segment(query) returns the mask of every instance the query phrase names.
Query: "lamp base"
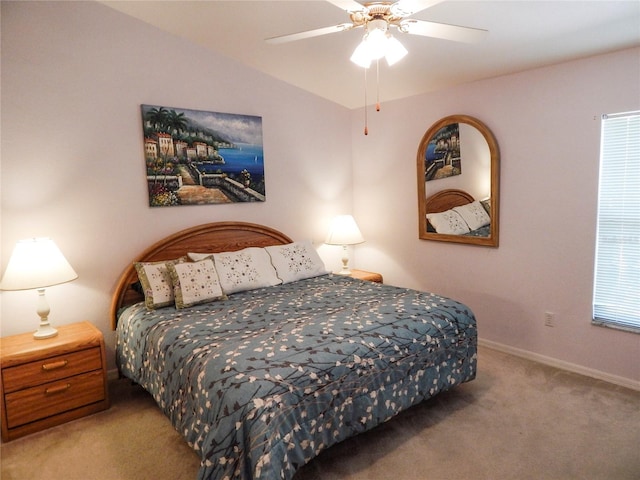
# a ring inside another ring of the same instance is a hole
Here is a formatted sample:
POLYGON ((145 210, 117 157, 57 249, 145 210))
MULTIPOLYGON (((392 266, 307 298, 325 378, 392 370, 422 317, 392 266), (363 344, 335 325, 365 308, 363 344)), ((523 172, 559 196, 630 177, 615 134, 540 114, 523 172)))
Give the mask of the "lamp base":
POLYGON ((34 339, 45 339, 54 337, 58 334, 58 330, 48 324, 46 325, 41 325, 36 332, 33 333, 34 339))
POLYGON ((51 326, 48 320, 48 316, 50 311, 45 295, 45 289, 43 288, 38 289, 38 295, 37 312, 40 317, 40 322, 38 330, 33 335, 34 339, 44 339, 56 336, 58 332, 55 328, 51 326))
POLYGON ((349 260, 347 245, 343 245, 342 268, 337 274, 344 275, 350 275, 351 271, 348 264, 349 260))

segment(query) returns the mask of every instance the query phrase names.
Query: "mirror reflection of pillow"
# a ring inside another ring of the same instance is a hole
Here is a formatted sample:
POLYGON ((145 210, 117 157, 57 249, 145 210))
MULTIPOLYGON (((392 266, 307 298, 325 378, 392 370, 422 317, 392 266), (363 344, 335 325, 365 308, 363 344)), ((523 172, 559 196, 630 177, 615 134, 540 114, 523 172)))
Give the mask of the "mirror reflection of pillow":
POLYGON ((435 229, 437 233, 442 234, 462 235, 470 232, 469 228, 467 224, 460 215, 460 214, 452 210, 448 210, 444 212, 427 214, 427 219, 435 229))
POLYGON ((489 216, 491 216, 491 202, 490 198, 486 198, 488 199, 481 200, 480 202, 483 207, 486 211, 489 216))
POLYGON ((471 230, 475 230, 489 224, 490 222, 490 218, 485 209, 479 201, 475 201, 465 205, 453 208, 453 210, 459 213, 471 230))

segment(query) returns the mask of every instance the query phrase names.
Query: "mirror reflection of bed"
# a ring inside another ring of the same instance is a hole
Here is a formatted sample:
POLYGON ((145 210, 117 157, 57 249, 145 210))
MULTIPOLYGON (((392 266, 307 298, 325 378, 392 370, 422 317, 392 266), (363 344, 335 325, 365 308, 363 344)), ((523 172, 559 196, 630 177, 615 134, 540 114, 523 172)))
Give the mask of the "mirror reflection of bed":
POLYGON ((434 194, 425 200, 425 212, 427 220, 427 231, 432 233, 478 237, 489 237, 491 232, 491 211, 490 198, 478 200, 465 191, 457 189, 447 189, 434 194))

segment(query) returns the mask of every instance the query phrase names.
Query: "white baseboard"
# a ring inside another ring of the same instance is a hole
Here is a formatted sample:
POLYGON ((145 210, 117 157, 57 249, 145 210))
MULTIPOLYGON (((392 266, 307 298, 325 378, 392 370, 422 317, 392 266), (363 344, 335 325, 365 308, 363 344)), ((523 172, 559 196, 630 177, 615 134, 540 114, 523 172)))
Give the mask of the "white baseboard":
POLYGON ((614 375, 567 362, 503 344, 480 338, 477 343, 482 346, 547 365, 608 382, 627 388, 640 391, 640 381, 614 375))

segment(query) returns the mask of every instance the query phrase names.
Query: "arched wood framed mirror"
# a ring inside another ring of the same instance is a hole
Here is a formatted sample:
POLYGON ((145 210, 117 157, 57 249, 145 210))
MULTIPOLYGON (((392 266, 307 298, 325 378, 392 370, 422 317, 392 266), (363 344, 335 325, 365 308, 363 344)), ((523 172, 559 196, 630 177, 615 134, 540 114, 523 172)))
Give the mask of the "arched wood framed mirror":
POLYGON ((493 133, 478 119, 465 115, 452 115, 439 120, 428 129, 420 143, 417 156, 419 239, 498 247, 499 225, 499 149, 493 133))

